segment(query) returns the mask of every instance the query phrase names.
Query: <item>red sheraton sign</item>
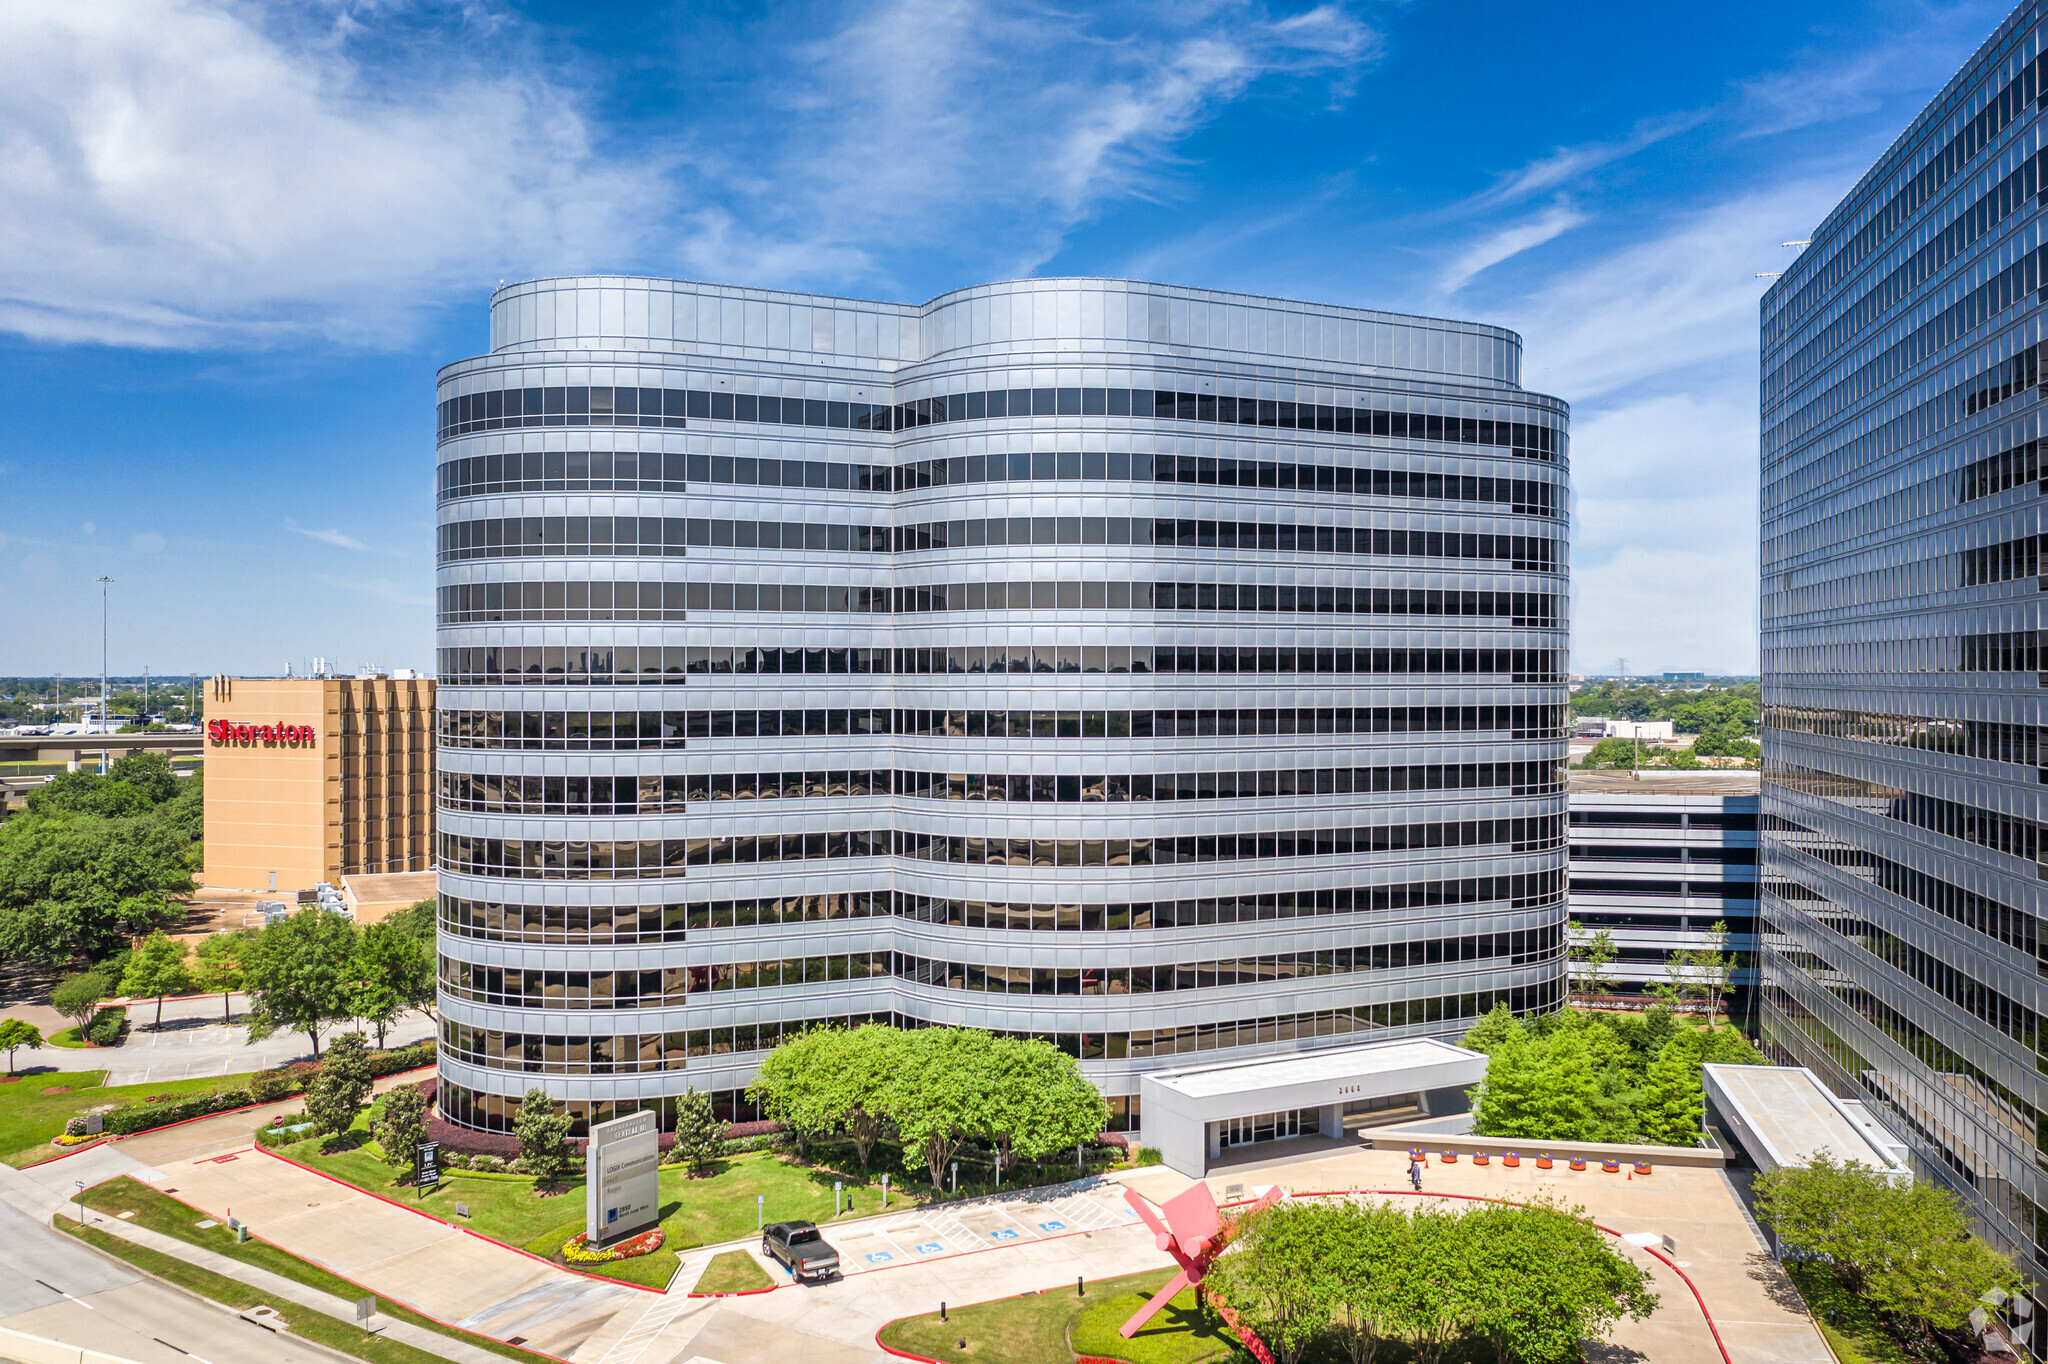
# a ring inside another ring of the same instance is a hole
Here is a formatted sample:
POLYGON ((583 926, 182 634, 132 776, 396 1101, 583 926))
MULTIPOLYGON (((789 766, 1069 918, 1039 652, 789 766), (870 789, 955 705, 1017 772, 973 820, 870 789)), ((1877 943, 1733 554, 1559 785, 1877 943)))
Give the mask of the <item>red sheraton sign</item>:
POLYGON ((317 738, 317 731, 311 726, 288 724, 243 724, 219 720, 208 721, 207 730, 209 739, 216 744, 235 742, 247 743, 254 742, 291 743, 311 742, 317 738))

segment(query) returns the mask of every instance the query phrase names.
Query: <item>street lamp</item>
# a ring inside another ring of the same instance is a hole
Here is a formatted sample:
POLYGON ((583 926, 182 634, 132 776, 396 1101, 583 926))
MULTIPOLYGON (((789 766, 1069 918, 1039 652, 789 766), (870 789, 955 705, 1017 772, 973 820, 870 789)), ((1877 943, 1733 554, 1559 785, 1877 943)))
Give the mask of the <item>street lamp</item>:
MULTIPOLYGON (((102 671, 100 695, 100 721, 102 736, 106 733, 108 706, 108 588, 115 580, 108 576, 101 576, 97 580, 102 587, 102 646, 102 671)), ((100 775, 107 775, 109 768, 109 751, 103 746, 100 767, 100 775)))

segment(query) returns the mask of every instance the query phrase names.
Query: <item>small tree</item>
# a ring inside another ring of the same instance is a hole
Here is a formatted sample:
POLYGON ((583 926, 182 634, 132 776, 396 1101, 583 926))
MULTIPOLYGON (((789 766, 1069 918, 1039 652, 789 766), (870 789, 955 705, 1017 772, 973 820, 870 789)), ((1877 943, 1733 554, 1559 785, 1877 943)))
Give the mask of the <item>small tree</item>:
POLYGON ((1653 987, 1653 992, 1682 1008, 1697 998, 1705 1007, 1709 1029, 1714 1027, 1723 1000, 1733 992, 1732 976, 1738 960, 1727 948, 1731 933, 1725 921, 1717 921, 1704 935, 1704 942, 1698 947, 1679 949, 1669 954, 1667 966, 1671 981, 1664 988, 1653 987))
POLYGON ((865 1024, 842 1035, 837 1042, 832 1077, 832 1105, 837 1109, 839 1126, 853 1142, 862 1170, 867 1170, 871 1153, 889 1122, 883 1097, 904 1040, 903 1030, 877 1024, 865 1024))
POLYGON ((1582 999, 1612 992, 1617 981, 1606 970, 1619 954, 1610 931, 1603 929, 1589 934, 1582 926, 1573 925, 1570 930, 1571 977, 1574 993, 1582 999))
POLYGON ((1336 1280, 1328 1271, 1328 1256, 1336 1249, 1334 1233, 1342 1223, 1332 1209, 1307 1203, 1281 1202, 1240 1219, 1230 1253, 1217 1259, 1205 1280, 1272 1351, 1278 1364, 1295 1364, 1331 1316, 1336 1280))
POLYGON ((373 1128, 373 1134, 382 1150, 385 1163, 395 1168, 402 1168, 414 1160, 418 1146, 427 1140, 426 1122, 428 1103, 423 1089, 417 1085, 402 1085, 386 1093, 373 1128))
POLYGON ((1853 1160, 1837 1164, 1825 1151, 1805 1166, 1776 1169, 1755 1179, 1757 1210, 1784 1246, 1829 1260, 1846 1287, 1879 1310, 1918 1319, 1937 1329, 1954 1330, 1963 1325, 1983 1294, 1995 1289, 2016 1292, 2020 1280, 2011 1260, 1969 1233, 1969 1220, 1959 1200, 1947 1190, 1928 1182, 1896 1182, 1886 1173, 1853 1160))
POLYGON ((922 1155, 934 1188, 943 1189, 948 1165, 969 1137, 988 1130, 989 1105, 985 1082, 989 1069, 990 1034, 965 1028, 923 1028, 906 1033, 901 1039, 899 1063, 879 1098, 907 1148, 922 1155))
POLYGON ((1640 1118, 1646 1140, 1671 1145, 1696 1145, 1704 1109, 1702 1074, 1703 1034, 1690 1028, 1672 1037, 1648 1065, 1640 1105, 1640 1118))
POLYGON ((1538 1070, 1539 1050, 1518 1022, 1511 1031, 1500 1034, 1490 1047, 1485 1078, 1477 1093, 1473 1131, 1485 1135, 1512 1136, 1536 1136, 1539 1119, 1541 1076, 1538 1070))
POLYGON ((249 1037, 253 1043, 284 1029, 307 1034, 316 1060, 319 1054, 321 1030, 330 1023, 352 1017, 350 991, 356 929, 347 919, 313 906, 289 915, 259 933, 245 965, 245 984, 250 992, 249 1037))
POLYGON ((108 979, 96 972, 88 971, 74 974, 61 981, 52 992, 51 1002, 56 1011, 73 1021, 82 1039, 109 992, 108 979))
POLYGON ((1484 1297, 1475 1293, 1465 1223, 1461 1216, 1426 1205, 1412 1211, 1405 1255, 1387 1302, 1387 1322, 1413 1349, 1420 1364, 1439 1364, 1445 1351, 1477 1319, 1484 1297))
POLYGON ((388 921, 367 926, 358 933, 351 968, 350 999, 354 1016, 373 1024, 379 1048, 384 1046, 387 1028, 402 1013, 428 1008, 435 998, 434 963, 426 945, 402 927, 388 921))
POLYGON ((1473 1276, 1485 1288, 1478 1298, 1474 1324, 1492 1340, 1497 1358, 1533 1361, 1579 1358, 1582 1340, 1604 1338, 1613 1322, 1625 1315, 1639 1320, 1653 1312, 1659 1301, 1644 1270, 1612 1249, 1579 1208, 1565 1209, 1541 1199, 1523 1206, 1489 1208, 1465 1215, 1473 1276))
POLYGON ((763 1060, 746 1092, 771 1120, 781 1123, 794 1139, 800 1160, 809 1142, 834 1130, 841 1121, 836 1067, 846 1033, 839 1029, 813 1028, 784 1040, 763 1060))
POLYGON ((164 996, 190 988, 191 979, 185 965, 189 949, 183 941, 172 939, 159 929, 143 940, 128 957, 120 984, 121 992, 131 998, 155 997, 157 1005, 154 1027, 160 1029, 164 996))
POLYGON ((1078 1062, 1047 1042, 1036 1039, 993 1037, 988 1047, 989 1072, 986 1078, 987 1132, 997 1144, 998 1174, 1011 1152, 1023 1157, 1039 1158, 1077 1146, 1101 1133, 1107 1123, 1107 1106, 1100 1093, 1080 1070, 1078 1062))
POLYGON ((697 1092, 692 1085, 677 1101, 672 1159, 684 1165, 692 1176, 699 1174, 725 1155, 727 1123, 716 1115, 709 1095, 697 1092))
POLYGON ((521 1158, 529 1172, 543 1182, 555 1180, 566 1167, 570 1158, 566 1139, 574 1120, 566 1110, 558 1111, 551 1096, 543 1088, 533 1087, 524 1095, 513 1129, 520 1142, 521 1158))
POLYGON ((219 992, 222 997, 224 1023, 232 1023, 230 996, 244 985, 244 965, 253 942, 253 934, 244 931, 213 934, 202 941, 196 950, 193 968, 194 985, 208 992, 219 992))
POLYGON ((1323 1254, 1322 1267, 1330 1282, 1331 1301, 1328 1321, 1353 1364, 1372 1364, 1381 1342, 1390 1336, 1400 1297, 1399 1282, 1405 1266, 1410 1225, 1406 1212, 1384 1203, 1363 1206, 1346 1201, 1336 1206, 1340 1221, 1323 1254))
POLYGON ((8 1018, 0 1020, 0 1048, 8 1053, 8 1070, 11 1075, 15 1070, 15 1053, 20 1047, 38 1051, 43 1045, 43 1038, 39 1029, 23 1020, 8 1018))
POLYGON ((357 1115, 367 1103, 374 1082, 367 1062, 365 1037, 359 1032, 350 1032, 334 1037, 320 1070, 306 1089, 306 1112, 321 1132, 337 1134, 349 1132, 357 1115))

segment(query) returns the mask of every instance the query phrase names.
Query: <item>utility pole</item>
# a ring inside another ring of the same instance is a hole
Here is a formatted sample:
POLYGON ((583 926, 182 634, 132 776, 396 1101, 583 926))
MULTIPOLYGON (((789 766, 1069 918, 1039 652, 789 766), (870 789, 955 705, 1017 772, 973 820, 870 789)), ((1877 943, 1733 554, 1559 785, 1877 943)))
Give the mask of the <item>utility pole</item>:
MULTIPOLYGON (((108 684, 107 680, 108 662, 108 588, 114 581, 111 577, 102 576, 96 580, 102 585, 103 607, 103 652, 100 697, 100 720, 102 736, 106 733, 108 702, 108 684)), ((100 774, 105 776, 109 770, 108 752, 104 747, 101 751, 100 774)))

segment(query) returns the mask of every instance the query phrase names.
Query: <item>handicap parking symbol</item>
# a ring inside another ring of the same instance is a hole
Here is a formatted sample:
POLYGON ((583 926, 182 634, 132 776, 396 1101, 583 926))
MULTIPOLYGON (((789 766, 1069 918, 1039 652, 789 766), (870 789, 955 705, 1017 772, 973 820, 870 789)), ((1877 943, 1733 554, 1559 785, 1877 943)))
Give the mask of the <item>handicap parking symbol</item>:
POLYGON ((1065 1231, 1067 1225, 1060 1221, 1048 1221, 1038 1224, 1040 1229, 1051 1232, 1065 1231))
POLYGON ((866 1252, 866 1260, 870 1263, 885 1263, 893 1260, 893 1255, 886 1251, 866 1252))
POLYGON ((989 1232, 991 1238, 999 1241, 1017 1239, 1019 1235, 1017 1231, 1009 1229, 1000 1229, 989 1232))
POLYGON ((919 1254, 934 1254, 939 1253, 944 1249, 941 1242, 932 1242, 920 1243, 914 1246, 914 1251, 919 1254))

